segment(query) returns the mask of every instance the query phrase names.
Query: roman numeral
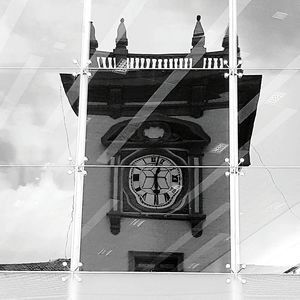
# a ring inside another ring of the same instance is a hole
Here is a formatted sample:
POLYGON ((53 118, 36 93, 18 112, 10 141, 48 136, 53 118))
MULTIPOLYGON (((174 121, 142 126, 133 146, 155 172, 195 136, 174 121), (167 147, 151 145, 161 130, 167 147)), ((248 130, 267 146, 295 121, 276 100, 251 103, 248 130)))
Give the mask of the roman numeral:
POLYGON ((139 174, 133 174, 133 181, 139 181, 139 174))
POLYGON ((172 186, 170 192, 173 194, 177 192, 177 189, 176 188, 172 186))
POLYGON ((166 193, 164 194, 165 200, 165 202, 168 202, 170 199, 170 197, 168 193, 166 193))
POLYGON ((178 175, 172 175, 172 182, 178 182, 179 180, 179 179, 178 175))

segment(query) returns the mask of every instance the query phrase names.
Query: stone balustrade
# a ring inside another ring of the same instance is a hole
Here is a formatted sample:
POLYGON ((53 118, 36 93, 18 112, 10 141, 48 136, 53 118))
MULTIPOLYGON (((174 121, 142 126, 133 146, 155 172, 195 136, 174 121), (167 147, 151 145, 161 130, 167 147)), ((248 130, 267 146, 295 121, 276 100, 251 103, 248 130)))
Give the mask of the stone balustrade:
MULTIPOLYGON (((195 62, 191 57, 141 57, 128 57, 125 59, 121 59, 117 65, 116 58, 108 56, 96 56, 96 65, 98 69, 190 69, 194 68, 195 62)), ((204 57, 200 62, 200 69, 220 69, 225 68, 223 58, 221 57, 204 57)))

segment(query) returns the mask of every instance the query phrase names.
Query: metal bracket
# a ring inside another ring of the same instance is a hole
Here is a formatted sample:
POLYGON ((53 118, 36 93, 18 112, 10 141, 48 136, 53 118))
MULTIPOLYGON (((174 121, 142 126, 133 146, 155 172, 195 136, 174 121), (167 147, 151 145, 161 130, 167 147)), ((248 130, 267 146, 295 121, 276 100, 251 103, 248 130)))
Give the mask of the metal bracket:
POLYGON ((73 166, 73 169, 68 170, 67 173, 70 175, 76 172, 81 173, 83 173, 83 175, 87 175, 87 171, 83 168, 85 168, 85 162, 89 160, 88 159, 87 157, 84 157, 83 161, 78 165, 73 166))
MULTIPOLYGON (((91 77, 92 75, 89 69, 89 65, 93 62, 90 60, 89 59, 87 63, 86 66, 82 67, 81 66, 78 61, 77 59, 73 59, 73 63, 80 69, 82 70, 82 74, 84 75, 88 75, 86 76, 91 77)), ((73 75, 75 77, 77 77, 80 73, 81 75, 81 72, 77 73, 78 72, 74 72, 73 75)))
POLYGON ((242 169, 241 164, 244 163, 244 158, 242 158, 239 160, 239 164, 236 166, 231 165, 229 158, 225 158, 225 162, 227 163, 229 167, 229 171, 227 171, 225 172, 225 176, 227 176, 227 177, 231 175, 238 175, 243 176, 244 174, 245 173, 240 170, 242 169))
POLYGON ((234 68, 235 69, 229 69, 228 72, 224 73, 224 78, 227 79, 230 77, 228 76, 237 76, 238 78, 242 78, 243 76, 243 70, 234 68))
MULTIPOLYGON (((235 279, 236 278, 243 284, 247 283, 246 279, 240 277, 239 275, 242 270, 246 269, 246 264, 242 264, 237 272, 238 273, 234 273, 232 269, 231 268, 230 264, 226 264, 226 268, 230 270, 230 273, 234 274, 235 279)), ((226 279, 226 283, 230 283, 232 279, 228 278, 226 279)))

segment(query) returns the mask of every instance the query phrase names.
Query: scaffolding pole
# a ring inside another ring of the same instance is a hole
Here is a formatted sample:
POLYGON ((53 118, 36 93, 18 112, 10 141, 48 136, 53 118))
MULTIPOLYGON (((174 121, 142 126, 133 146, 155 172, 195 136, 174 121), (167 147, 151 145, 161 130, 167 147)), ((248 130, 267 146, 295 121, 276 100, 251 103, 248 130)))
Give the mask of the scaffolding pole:
POLYGON ((230 224, 231 246, 231 270, 235 275, 239 272, 240 266, 240 257, 239 248, 240 244, 239 239, 239 178, 238 167, 239 163, 238 150, 238 103, 237 70, 238 61, 237 52, 237 0, 229 0, 229 74, 229 132, 230 154, 230 224))
POLYGON ((84 173, 85 151, 86 129, 87 110, 88 90, 88 78, 89 76, 87 70, 89 62, 90 27, 91 13, 91 0, 84 0, 83 14, 82 37, 80 72, 80 81, 79 102, 77 143, 75 167, 75 184, 74 207, 72 238, 71 253, 71 271, 75 271, 79 269, 80 265, 80 255, 81 237, 82 215, 83 195, 84 173))

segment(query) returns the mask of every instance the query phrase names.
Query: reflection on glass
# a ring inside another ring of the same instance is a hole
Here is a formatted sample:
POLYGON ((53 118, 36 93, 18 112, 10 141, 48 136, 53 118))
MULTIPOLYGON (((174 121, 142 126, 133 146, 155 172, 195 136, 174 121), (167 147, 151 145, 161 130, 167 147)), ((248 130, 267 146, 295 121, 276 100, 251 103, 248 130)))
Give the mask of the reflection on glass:
POLYGON ((69 165, 69 157, 75 158, 76 134, 77 118, 70 107, 69 102, 63 90, 59 74, 63 69, 59 70, 31 69, 23 69, 3 70, 0 71, 0 92, 2 95, 2 100, 0 106, 0 143, 1 153, 0 164, 4 165, 19 164, 26 164, 43 165, 49 163, 62 164, 69 165))
MULTIPOLYGON (((96 50, 99 46, 94 25, 91 22, 90 57, 90 72, 86 152, 90 165, 122 164, 125 156, 121 153, 130 148, 158 149, 162 148, 185 152, 186 158, 183 163, 187 165, 212 165, 221 166, 228 155, 228 81, 223 75, 227 66, 229 41, 227 30, 221 44, 224 49, 212 52, 206 49, 205 42, 206 37, 201 21, 201 17, 197 16, 195 24, 191 29, 191 41, 192 48, 190 52, 179 54, 139 54, 129 53, 129 38, 123 17, 116 29, 116 44, 114 49, 110 52, 96 50), (193 155, 198 156, 197 160, 188 158, 193 155)), ((73 100, 78 98, 78 92, 75 88, 70 92, 76 79, 70 74, 62 74, 62 80, 65 90, 73 100)), ((70 101, 75 112, 78 112, 78 100, 70 101)), ((252 129, 253 122, 247 125, 252 129)))
MULTIPOLYGON (((221 166, 229 152, 228 131, 228 74, 226 68, 228 57, 229 38, 227 30, 223 39, 223 50, 216 52, 207 52, 205 45, 205 33, 201 24, 201 17, 197 16, 192 39, 192 48, 189 54, 132 54, 127 51, 128 39, 124 19, 122 18, 116 32, 116 46, 112 52, 97 51, 98 43, 96 37, 94 25, 91 24, 90 54, 91 58, 91 78, 89 84, 88 116, 86 152, 90 165, 117 164, 124 164, 121 152, 128 148, 153 148, 184 149, 187 154, 196 154, 200 157, 198 163, 192 160, 185 160, 187 165, 221 166)), ((250 114, 245 116, 239 128, 239 141, 243 151, 242 155, 245 160, 244 165, 249 165, 249 143, 252 133, 261 82, 261 76, 251 76, 245 75, 239 82, 239 109, 246 110, 250 105, 252 110, 250 114)), ((62 80, 66 91, 72 99, 78 98, 78 91, 70 92, 76 79, 71 74, 62 74, 62 80)), ((78 101, 70 101, 75 112, 78 110, 78 101)))
POLYGON ((299 244, 300 222, 299 187, 300 169, 296 168, 283 169, 269 168, 261 167, 263 168, 248 168, 244 170, 245 176, 240 179, 240 201, 241 217, 240 222, 241 244, 241 262, 247 265, 243 272, 250 273, 282 273, 289 270, 299 264, 299 244))
POLYGON ((253 0, 251 1, 237 1, 238 7, 238 33, 242 56, 244 64, 244 68, 283 69, 291 69, 300 67, 300 58, 299 54, 300 46, 299 31, 295 29, 300 27, 300 22, 299 16, 300 10, 299 2, 294 0, 253 0))
POLYGON ((31 271, 45 271, 68 270, 70 261, 71 233, 73 196, 74 180, 74 174, 68 174, 68 169, 64 167, 58 167, 54 168, 46 167, 0 167, 0 181, 1 187, 0 198, 1 202, 0 223, 1 229, 0 258, 0 270, 31 271))
POLYGON ((52 67, 73 67, 73 59, 79 59, 81 46, 81 28, 83 8, 81 1, 44 0, 42 6, 40 1, 36 0, 29 0, 25 1, 2 1, 0 8, 1 21, 0 63, 0 67, 22 67, 29 68, 52 67))
POLYGON ((249 128, 248 123, 255 118, 255 124, 253 130, 252 137, 240 143, 241 156, 250 149, 251 162, 252 166, 299 166, 300 162, 299 155, 300 145, 297 133, 300 126, 298 92, 298 87, 300 78, 298 70, 255 70, 251 71, 247 70, 244 75, 239 81, 239 102, 244 101, 245 98, 253 96, 245 107, 241 108, 239 112, 240 131, 249 128), (242 88, 248 86, 248 90, 254 90, 253 84, 255 81, 259 87, 261 83, 261 91, 257 90, 251 95, 243 93, 242 88), (247 78, 252 78, 251 84, 247 78))
POLYGON ((125 25, 128 30, 128 48, 130 53, 190 53, 193 31, 195 24, 196 15, 201 14, 201 23, 205 33, 206 33, 205 46, 208 52, 222 50, 222 41, 228 22, 228 12, 229 0, 164 0, 163 2, 158 0, 133 0, 127 1, 122 0, 108 1, 110 0, 101 1, 93 0, 92 5, 92 19, 97 31, 97 35, 100 49, 109 51, 115 47, 116 31, 122 17, 125 19, 125 25))
POLYGON ((88 167, 84 190, 81 254, 82 269, 86 271, 114 271, 201 272, 226 272, 225 264, 229 262, 230 250, 229 227, 229 190, 228 179, 225 175, 225 169, 185 168, 179 166, 180 156, 160 151, 153 154, 147 153, 137 153, 133 156, 128 158, 131 162, 125 167, 88 167))

